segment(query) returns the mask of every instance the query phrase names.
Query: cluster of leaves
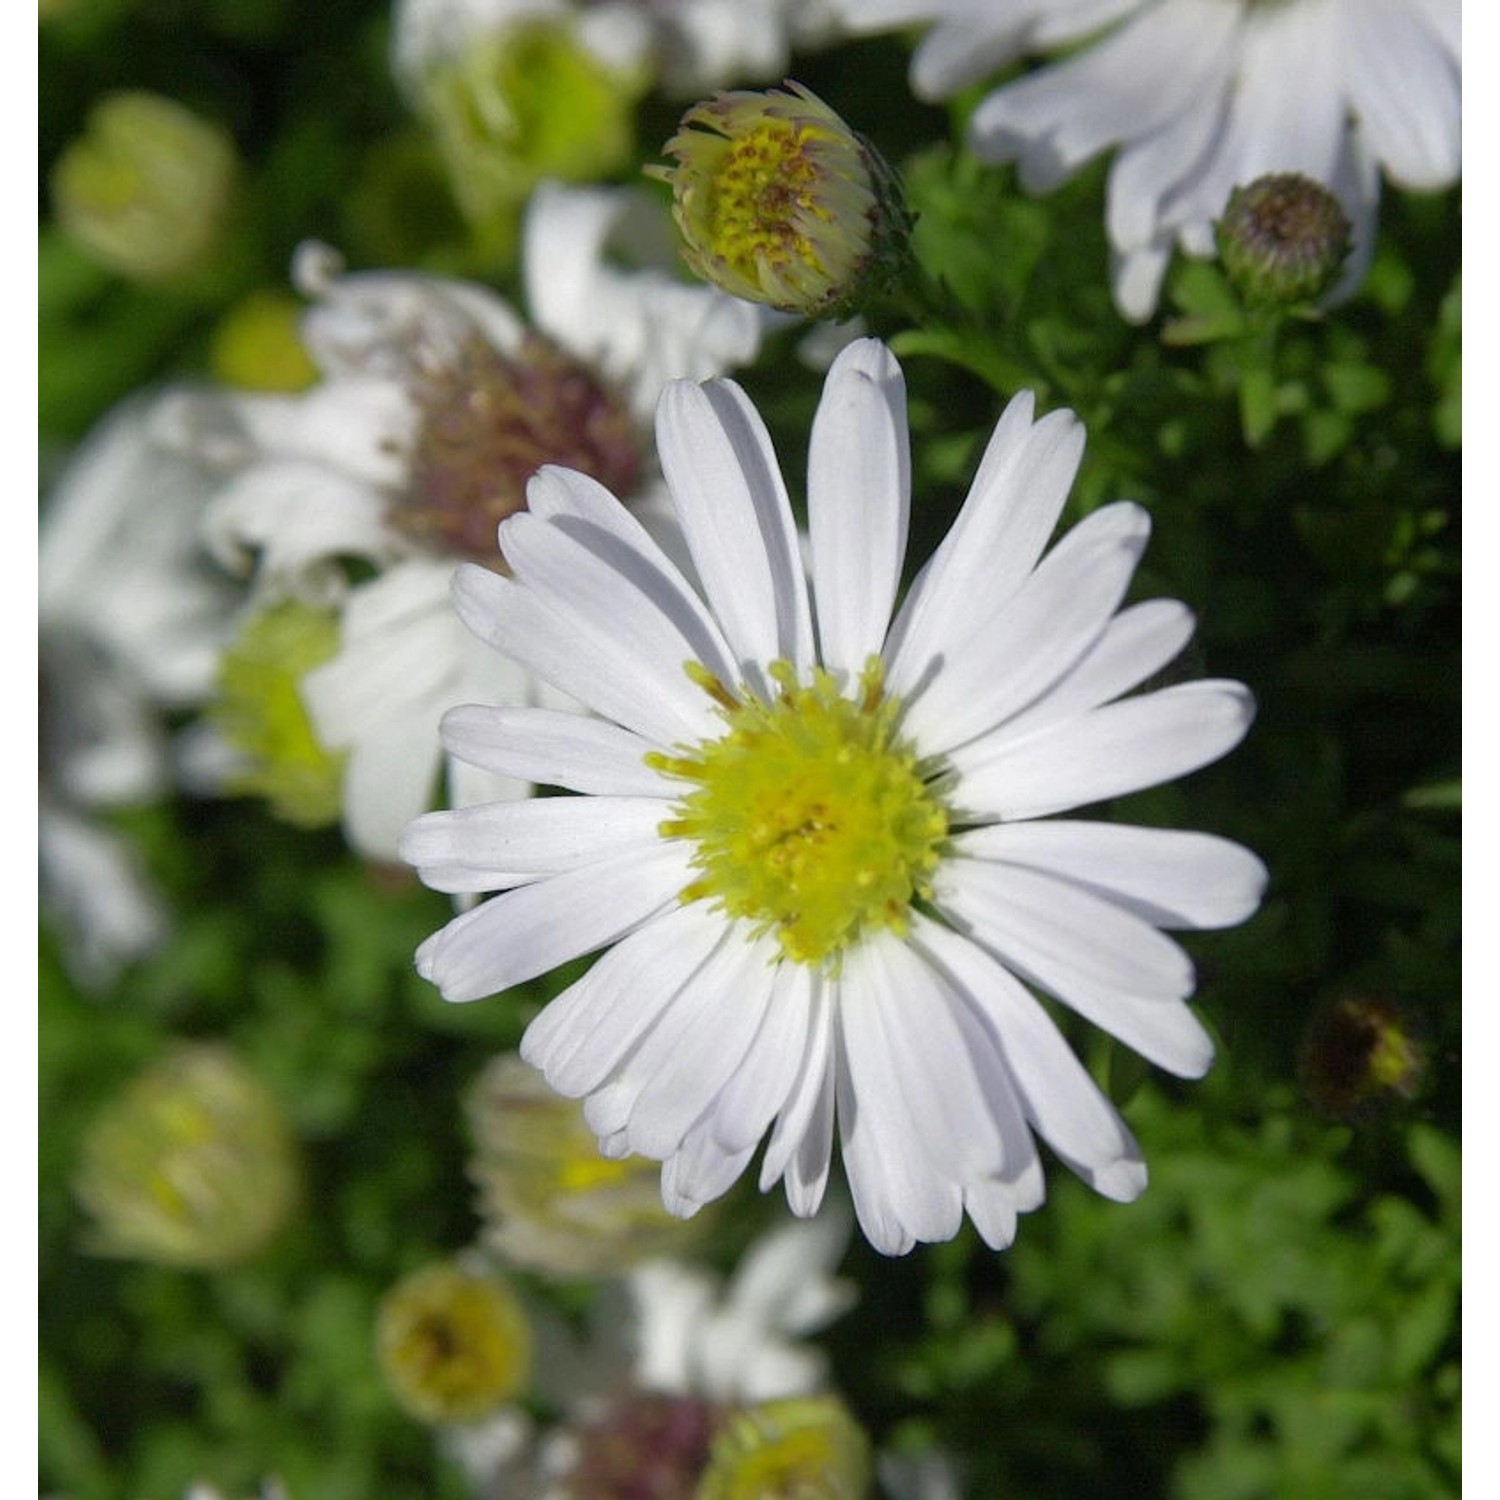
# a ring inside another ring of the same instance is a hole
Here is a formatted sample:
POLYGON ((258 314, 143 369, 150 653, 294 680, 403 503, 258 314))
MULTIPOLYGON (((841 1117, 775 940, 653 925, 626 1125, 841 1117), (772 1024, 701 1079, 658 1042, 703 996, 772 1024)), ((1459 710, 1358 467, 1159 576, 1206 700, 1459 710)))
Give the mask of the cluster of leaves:
MULTIPOLYGON (((1359 297, 1329 317, 1256 322, 1212 265, 1178 266, 1158 325, 1132 330, 1109 303, 1098 169, 1039 200, 958 148, 967 100, 942 113, 908 101, 902 47, 882 39, 810 59, 802 77, 900 165, 917 222, 918 300, 870 314, 901 356, 911 390, 918 560, 950 522, 1002 401, 1023 386, 1084 418, 1090 443, 1069 516, 1121 497, 1144 503, 1157 524, 1137 593, 1186 598, 1202 621, 1186 671, 1243 678, 1262 705, 1255 733, 1225 764, 1117 808, 1132 820, 1214 829, 1256 848, 1274 875, 1264 910, 1240 931, 1196 939, 1202 1009, 1225 1045, 1212 1083, 1181 1091, 1143 1086, 1144 1068, 1077 1033, 1147 1149, 1153 1185, 1128 1209, 1095 1198, 1055 1166, 1049 1200, 998 1258, 969 1234, 896 1263, 851 1251, 862 1302, 828 1338, 840 1384, 881 1443, 961 1454, 974 1496, 1121 1493, 1216 1499, 1421 1500, 1457 1492, 1457 1285, 1459 329, 1458 197, 1387 200, 1376 262, 1359 297), (1415 1100, 1350 1124, 1322 1120, 1297 1086, 1299 1044, 1319 1006, 1344 995, 1379 996, 1408 1017, 1428 1066, 1415 1100)), ((446 914, 439 897, 356 864, 336 837, 284 829, 257 805, 178 803, 122 820, 175 909, 175 941, 100 998, 77 991, 44 933, 41 995, 42 1484, 75 1500, 177 1495, 195 1477, 246 1493, 274 1471, 297 1497, 459 1496, 459 1479, 378 1385, 370 1339, 375 1302, 401 1272, 474 1236, 458 1099, 491 1052, 512 1045, 546 990, 448 1008, 411 972, 411 950, 446 914), (68 1184, 86 1124, 132 1071, 181 1036, 225 1039, 284 1101, 306 1150, 307 1192, 295 1227, 254 1264, 207 1275, 89 1257, 68 1184)), ((129 284, 96 265, 51 222, 41 229, 42 436, 60 449, 143 381, 208 369, 218 319, 250 291, 281 286, 293 245, 313 235, 340 245, 354 263, 472 269, 451 196, 387 77, 384 8, 357 1, 115 2, 62 15, 42 35, 44 170, 102 91, 160 87, 233 129, 251 184, 233 256, 203 283, 168 289, 129 284)), ((819 388, 788 329, 744 379, 795 474, 819 388)), ((640 140, 665 139, 674 110, 653 98, 640 106, 640 140)))

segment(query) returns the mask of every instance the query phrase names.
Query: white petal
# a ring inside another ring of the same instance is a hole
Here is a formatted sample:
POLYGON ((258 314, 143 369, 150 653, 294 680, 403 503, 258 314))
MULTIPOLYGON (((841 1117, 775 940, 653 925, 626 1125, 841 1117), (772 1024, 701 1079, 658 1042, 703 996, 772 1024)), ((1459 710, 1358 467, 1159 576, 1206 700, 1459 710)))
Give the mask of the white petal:
POLYGON ((742 1064, 721 1093, 712 1111, 712 1135, 726 1151, 739 1151, 757 1144, 774 1118, 787 1102, 807 1049, 812 998, 812 972, 800 963, 784 962, 776 967, 770 1000, 760 1028, 742 1064))
MULTIPOLYGON (((581 621, 576 611, 559 610, 516 581, 471 564, 460 566, 453 584, 454 604, 463 620, 477 636, 548 683, 661 748, 699 741, 716 731, 707 696, 689 681, 682 669, 685 653, 658 660, 641 657, 638 639, 627 642, 601 624, 581 621)), ((637 614, 650 616, 641 626, 645 636, 671 634, 662 617, 641 599, 637 614)))
POLYGON ((689 1217, 704 1205, 722 1196, 740 1177, 755 1151, 755 1144, 729 1152, 714 1137, 708 1117, 688 1131, 678 1149, 663 1163, 662 1180, 663 1201, 669 1212, 681 1217, 689 1217))
POLYGON ((940 661, 970 637, 980 622, 1019 587, 1034 567, 1055 526, 1082 455, 1085 433, 1071 412, 1056 412, 1032 423, 1033 394, 1024 391, 1009 403, 997 424, 962 509, 940 546, 915 579, 897 616, 886 647, 887 679, 893 692, 908 697, 940 661))
POLYGON ((672 902, 691 876, 685 849, 664 840, 645 857, 635 851, 498 895, 449 923, 421 945, 416 956, 419 972, 438 986, 447 1000, 470 1000, 497 993, 619 939, 672 902))
POLYGON ((710 912, 702 902, 672 907, 603 953, 588 972, 549 1004, 529 1025, 520 1044, 521 1057, 543 1071, 552 1088, 569 1097, 583 1097, 603 1082, 684 985, 731 935, 720 913, 710 912))
POLYGON ((311 594, 324 598, 329 591, 326 579, 316 574, 320 567, 326 571, 338 557, 352 555, 385 562, 409 549, 385 524, 386 496, 365 483, 306 461, 279 460, 258 464, 229 481, 210 502, 204 517, 204 541, 228 569, 245 572, 257 556, 260 578, 269 585, 305 592, 304 576, 313 573, 311 594))
POLYGON ((1122 695, 1153 676, 1180 654, 1195 629, 1195 619, 1186 606, 1175 600, 1157 599, 1134 605, 1112 618, 1099 638, 1078 664, 1038 701, 1009 722, 1006 735, 1019 736, 1074 717, 1122 695))
POLYGON ((890 619, 906 549, 910 502, 910 459, 904 380, 893 356, 879 340, 863 339, 847 346, 832 363, 813 423, 809 450, 808 511, 820 658, 824 667, 857 675, 870 655, 880 652, 890 619))
POLYGON ((958 1184, 934 1171, 900 1089, 900 1060, 895 1056, 879 1022, 866 1005, 866 976, 855 949, 847 956, 837 1016, 838 1057, 836 1075, 839 1128, 844 1164, 857 1216, 867 1238, 876 1249, 890 1255, 904 1254, 916 1240, 934 1242, 949 1239, 957 1232, 962 1216, 962 1195, 958 1184))
POLYGON ((497 774, 593 795, 671 797, 674 786, 645 764, 644 757, 654 746, 629 730, 585 715, 538 708, 498 708, 486 706, 460 706, 442 716, 442 742, 453 756, 497 774))
POLYGON ((861 961, 850 965, 851 1002, 859 1007, 859 1025, 879 1032, 890 1055, 898 1059, 898 1085, 935 1174, 959 1180, 999 1173, 1006 1162, 1005 1142, 989 1100, 998 1085, 1008 1096, 1008 1083, 1002 1071, 996 1079, 993 1052, 985 1038, 982 1050, 971 1050, 948 984, 901 939, 884 933, 867 940, 861 961))
MULTIPOLYGON (((651 527, 662 533, 665 529, 654 516, 624 506, 601 484, 584 473, 545 465, 527 484, 527 506, 532 517, 549 521, 556 531, 631 582, 658 605, 707 666, 727 681, 733 674, 733 658, 715 621, 651 527)), ((563 569, 568 568, 567 553, 563 551, 563 569)), ((670 540, 681 541, 680 533, 670 540)))
POLYGON ((664 811, 660 799, 575 796, 497 803, 426 814, 408 825, 400 840, 401 858, 416 868, 423 882, 433 889, 454 892, 491 891, 572 870, 634 849, 645 859, 660 841, 658 830, 664 811))
POLYGON ((673 381, 662 394, 657 417, 658 452, 700 579, 744 677, 759 691, 767 685, 748 676, 757 665, 782 656, 802 667, 811 659, 811 635, 802 566, 790 506, 770 437, 753 406, 734 382, 714 381, 700 385, 673 381))
POLYGON ((1350 13, 1342 35, 1349 50, 1350 95, 1361 130, 1392 180, 1407 189, 1433 191, 1453 183, 1460 171, 1460 95, 1459 62, 1406 0, 1369 0, 1350 13))
POLYGON ((1031 872, 954 860, 940 872, 943 887, 934 894, 947 916, 1017 975, 1048 992, 1158 1065, 1182 1076, 1201 1076, 1213 1058, 1212 1041, 1184 1002, 1195 982, 1191 962, 1176 944, 1142 921, 1077 887, 1031 872))
POLYGON ((1067 980, 1110 985, 1139 994, 1174 1000, 1191 995, 1195 980, 1192 962, 1176 942, 1141 919, 1063 879, 1025 868, 954 858, 945 863, 934 878, 934 901, 1013 970, 1035 979, 1066 999, 1067 980))
POLYGON ((1014 977, 972 941, 920 915, 914 923, 913 941, 948 973, 992 1030, 1004 1054, 1028 1119, 1046 1141, 1071 1167, 1109 1197, 1135 1196, 1115 1191, 1133 1182, 1137 1193, 1146 1181, 1138 1146, 1125 1124, 1077 1059, 1045 1010, 1014 977))
POLYGON ((963 856, 1031 867, 1066 879, 1116 903, 1158 927, 1211 929, 1236 925, 1256 911, 1269 874, 1255 854, 1227 840, 1205 833, 1110 824, 1068 819, 996 824, 958 835, 953 846, 963 856))
POLYGON ((1129 503, 1102 507, 1070 531, 1030 577, 977 634, 945 660, 929 686, 913 697, 903 721, 903 730, 928 754, 941 754, 1001 724, 1063 678, 1099 637, 1122 599, 1150 532, 1149 514, 1129 503))
POLYGON ((640 533, 643 551, 630 546, 616 533, 567 525, 565 521, 549 522, 527 511, 510 516, 501 526, 501 544, 515 576, 544 606, 563 616, 584 639, 608 640, 614 649, 673 675, 703 703, 702 691, 689 683, 681 668, 687 661, 699 661, 723 682, 733 671, 733 662, 714 623, 685 589, 662 553, 640 533))
POLYGON ((823 1193, 820 1178, 826 1182, 834 1120, 832 1020, 833 998, 823 977, 812 976, 809 986, 810 994, 805 1051, 798 1074, 784 1107, 779 1113, 762 1161, 759 1185, 762 1192, 786 1175, 788 1196, 793 1212, 803 1217, 815 1211, 823 1193), (816 1186, 816 1193, 794 1199, 792 1178, 799 1161, 808 1169, 801 1186, 816 1186))
POLYGON ((1253 698, 1241 683, 1205 679, 1114 703, 1020 738, 1010 725, 955 752, 950 761, 960 777, 953 799, 970 821, 1016 820, 1048 815, 1166 782, 1218 759, 1241 741, 1253 717, 1253 698))
POLYGON ((772 992, 774 944, 770 939, 747 940, 742 936, 725 944, 712 964, 706 966, 665 1013, 622 1069, 622 1077, 643 1074, 643 1082, 629 1117, 629 1137, 635 1152, 660 1160, 676 1151, 687 1131, 704 1112, 741 1063, 765 1013, 772 992))
POLYGON ((409 822, 431 806, 436 793, 441 754, 433 728, 433 715, 417 709, 404 713, 396 713, 350 748, 344 772, 342 795, 344 832, 352 847, 367 859, 394 863, 400 856, 400 835, 409 822))

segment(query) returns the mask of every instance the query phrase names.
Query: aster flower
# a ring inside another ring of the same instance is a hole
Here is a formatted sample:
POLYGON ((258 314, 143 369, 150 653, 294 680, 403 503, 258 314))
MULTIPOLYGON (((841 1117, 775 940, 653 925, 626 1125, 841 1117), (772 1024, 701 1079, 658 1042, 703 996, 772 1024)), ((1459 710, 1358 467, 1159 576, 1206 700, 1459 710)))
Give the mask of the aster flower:
POLYGON ((732 83, 778 80, 788 69, 793 51, 821 45, 834 33, 829 0, 602 0, 398 0, 393 15, 393 59, 396 77, 415 92, 428 69, 454 61, 477 38, 536 21, 567 27, 603 65, 620 71, 645 70, 673 97, 689 98, 732 83))
MULTIPOLYGON (((322 247, 304 247, 296 274, 314 299, 302 335, 324 378, 298 396, 243 393, 181 403, 175 419, 180 443, 229 467, 233 475, 214 497, 205 520, 210 544, 229 569, 254 571, 258 596, 340 606, 338 653, 303 679, 303 697, 323 746, 346 755, 342 807, 349 842, 370 858, 392 859, 400 826, 431 804, 441 762, 436 727, 445 708, 464 701, 560 704, 518 667, 482 647, 453 615, 447 589, 457 559, 476 556, 494 563, 495 522, 524 503, 524 482, 542 461, 562 462, 595 475, 646 518, 668 519, 649 444, 648 417, 667 378, 706 376, 754 358, 765 321, 762 312, 714 290, 683 284, 663 269, 675 257, 666 216, 640 194, 544 185, 535 195, 526 221, 524 265, 530 325, 498 295, 471 283, 403 272, 343 274, 322 247), (353 557, 372 565, 376 576, 350 589, 345 564, 353 557), (634 253, 638 269, 622 270, 605 257, 618 247, 634 253)), ((526 793, 526 785, 455 764, 447 795, 456 804, 526 793)))
POLYGON ((920 97, 939 100, 994 74, 1023 55, 1069 48, 1067 57, 1004 85, 981 100, 970 121, 972 148, 985 160, 1018 162, 1023 185, 1038 192, 1056 186, 1101 152, 1118 148, 1108 178, 1106 224, 1112 250, 1114 298, 1125 317, 1141 322, 1153 313, 1174 243, 1191 256, 1213 255, 1213 227, 1234 188, 1271 173, 1300 173, 1324 184, 1340 198, 1354 227, 1354 252, 1339 290, 1353 289, 1368 262, 1378 202, 1380 170, 1398 187, 1425 192, 1450 186, 1460 173, 1460 8, 1458 0, 1083 0, 1017 0, 976 5, 970 0, 837 0, 846 25, 861 32, 931 22, 912 60, 912 87, 920 97))
POLYGON ((76 979, 89 986, 106 985, 125 964, 152 950, 167 931, 166 913, 129 847, 104 820, 109 811, 147 804, 166 794, 182 770, 179 747, 170 733, 170 715, 200 705, 212 691, 218 649, 228 633, 235 592, 213 566, 199 540, 203 505, 217 478, 192 459, 166 451, 152 439, 153 422, 167 396, 140 396, 112 411, 73 455, 45 498, 39 530, 38 590, 42 784, 38 825, 44 910, 68 935, 60 950, 76 979))
POLYGON ((462 707, 443 724, 451 752, 506 775, 540 777, 577 795, 428 815, 406 830, 402 853, 435 889, 497 894, 431 936, 417 952, 418 969, 455 1002, 492 995, 596 949, 604 955, 530 1024, 520 1049, 560 1093, 580 1098, 605 1151, 659 1158, 666 1204, 684 1216, 728 1190, 769 1130, 759 1183, 784 1182, 794 1212, 813 1214, 825 1192, 836 1116, 856 1212, 870 1242, 889 1254, 954 1235, 966 1210, 988 1243, 1003 1247, 1044 1191, 1033 1131, 1103 1194, 1129 1200, 1146 1174, 1131 1134, 1078 1063, 1029 986, 1045 991, 1172 1073, 1197 1077, 1211 1062, 1212 1042, 1188 1006, 1194 967, 1163 929, 1229 926, 1255 910, 1265 871, 1253 854, 1212 836, 1050 817, 1191 772, 1234 747, 1252 719, 1251 695, 1235 681, 1194 681, 1123 699, 1182 650, 1193 624, 1184 605, 1157 599, 1117 612, 1149 531, 1146 512, 1128 503, 1098 509, 1042 559, 1080 458, 1084 434, 1070 412, 1034 419, 1029 393, 1005 409, 957 522, 893 616, 906 542, 910 475, 903 377, 883 344, 861 339, 834 361, 812 429, 808 483, 811 589, 777 460, 758 414, 730 381, 668 386, 656 422, 660 456, 703 592, 701 597, 600 484, 547 467, 499 534, 514 577, 466 566, 454 580, 458 613, 493 646, 595 710, 595 720, 510 708, 462 707))

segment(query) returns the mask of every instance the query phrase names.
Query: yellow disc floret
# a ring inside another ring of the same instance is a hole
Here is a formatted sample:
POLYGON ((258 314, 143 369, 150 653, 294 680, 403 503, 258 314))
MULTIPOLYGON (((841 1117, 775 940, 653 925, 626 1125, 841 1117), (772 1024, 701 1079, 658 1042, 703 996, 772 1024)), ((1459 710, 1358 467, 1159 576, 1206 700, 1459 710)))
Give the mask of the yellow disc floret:
POLYGON ((817 668, 803 685, 790 664, 779 660, 769 670, 780 691, 769 703, 747 692, 735 695, 706 673, 690 670, 720 703, 728 732, 679 756, 648 756, 655 769, 696 784, 659 831, 697 845, 693 862, 702 874, 682 892, 682 900, 710 899, 731 916, 775 935, 786 957, 811 966, 836 965, 845 947, 879 927, 904 934, 913 901, 925 897, 949 827, 947 811, 912 749, 895 734, 901 704, 884 694, 880 661, 873 657, 858 680, 858 697, 845 697, 834 675, 817 668))

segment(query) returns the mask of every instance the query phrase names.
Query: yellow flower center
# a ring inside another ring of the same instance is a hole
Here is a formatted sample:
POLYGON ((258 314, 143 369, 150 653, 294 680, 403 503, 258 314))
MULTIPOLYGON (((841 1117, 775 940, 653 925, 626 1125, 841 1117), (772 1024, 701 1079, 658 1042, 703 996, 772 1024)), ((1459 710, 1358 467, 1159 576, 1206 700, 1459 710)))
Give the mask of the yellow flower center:
POLYGON ((778 266, 794 259, 813 269, 824 269, 809 235, 798 227, 809 215, 815 223, 828 223, 832 217, 820 199, 820 187, 827 170, 810 149, 817 142, 834 143, 833 134, 819 126, 767 118, 729 143, 714 178, 710 211, 711 241, 719 253, 744 275, 753 279, 764 262, 778 266))
POLYGON ((711 899, 731 917, 750 922, 757 933, 773 932, 786 956, 805 965, 836 967, 843 950, 874 929, 905 933, 912 902, 930 895, 929 878, 949 829, 948 811, 934 789, 934 775, 895 734, 901 703, 884 695, 881 662, 872 657, 859 680, 857 698, 844 697, 834 676, 817 668, 809 685, 800 684, 790 663, 778 660, 768 669, 781 692, 769 703, 744 690, 739 697, 692 663, 688 671, 719 701, 728 732, 679 756, 649 755, 655 769, 695 784, 660 830, 664 837, 686 839, 697 845, 693 862, 702 874, 681 892, 683 901, 711 899))

